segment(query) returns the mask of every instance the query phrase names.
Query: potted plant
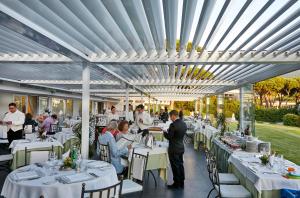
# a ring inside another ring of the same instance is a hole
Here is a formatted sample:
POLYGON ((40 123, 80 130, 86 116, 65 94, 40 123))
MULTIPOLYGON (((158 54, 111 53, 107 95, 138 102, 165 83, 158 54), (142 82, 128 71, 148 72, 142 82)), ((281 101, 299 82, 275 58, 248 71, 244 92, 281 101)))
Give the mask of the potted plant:
POLYGON ((221 133, 221 136, 223 136, 225 131, 226 131, 227 124, 225 114, 223 113, 219 113, 217 116, 217 128, 219 128, 221 133))
POLYGON ((262 164, 265 165, 267 165, 269 162, 269 155, 263 154, 265 155, 263 155, 258 159, 260 159, 262 164))
MULTIPOLYGON (((95 137, 95 131, 96 117, 94 116, 90 116, 89 125, 89 156, 90 158, 93 157, 95 149, 95 143, 94 145, 95 137)), ((79 139, 78 146, 79 147, 80 147, 82 135, 82 122, 78 123, 73 126, 73 131, 75 136, 79 139)))

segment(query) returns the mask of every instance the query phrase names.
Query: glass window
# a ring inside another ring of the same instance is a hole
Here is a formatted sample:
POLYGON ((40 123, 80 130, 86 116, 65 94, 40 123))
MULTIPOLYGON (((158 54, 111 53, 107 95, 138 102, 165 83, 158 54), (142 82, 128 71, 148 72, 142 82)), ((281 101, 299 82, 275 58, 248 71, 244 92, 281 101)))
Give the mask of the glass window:
POLYGON ((38 97, 36 96, 28 96, 28 105, 27 112, 30 113, 34 116, 35 116, 38 111, 37 109, 38 101, 38 97))
POLYGON ((69 99, 67 99, 66 102, 66 116, 71 116, 72 118, 73 114, 73 100, 69 99))
POLYGON ((17 107, 18 110, 24 113, 26 113, 26 102, 27 96, 17 95, 15 95, 14 98, 14 102, 16 103, 17 107))
POLYGON ((48 98, 46 97, 39 97, 39 114, 43 114, 46 112, 44 111, 48 109, 48 98))
POLYGON ((52 114, 63 115, 65 114, 65 100, 63 99, 56 98, 52 98, 52 112, 51 112, 52 114))

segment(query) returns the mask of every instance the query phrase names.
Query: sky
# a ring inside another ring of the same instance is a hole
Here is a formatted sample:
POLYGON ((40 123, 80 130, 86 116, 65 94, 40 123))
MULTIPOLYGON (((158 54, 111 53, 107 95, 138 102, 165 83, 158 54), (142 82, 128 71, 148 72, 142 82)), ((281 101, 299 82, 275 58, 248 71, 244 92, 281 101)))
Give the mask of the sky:
MULTIPOLYGON (((253 0, 235 25, 219 46, 217 50, 224 50, 228 45, 236 36, 247 24, 255 15, 269 0, 253 0)), ((231 1, 224 14, 221 21, 206 48, 206 50, 212 50, 215 46, 236 16, 247 0, 231 0, 231 1)), ((276 0, 269 7, 258 19, 255 23, 251 25, 249 29, 233 44, 229 50, 233 50, 240 46, 247 39, 252 35, 264 24, 278 11, 287 3, 290 1, 288 0, 276 0)), ((298 9, 300 8, 300 1, 297 1, 294 5, 290 7, 287 11, 278 18, 270 23, 267 28, 262 31, 242 49, 244 50, 249 48, 253 44, 261 38, 289 16, 298 9)), ((222 7, 226 0, 215 0, 216 2, 203 35, 201 40, 199 46, 203 46, 215 22, 222 7)), ((198 0, 195 14, 191 31, 189 38, 189 42, 193 40, 204 0, 198 0)), ((277 32, 259 45, 258 47, 264 44, 284 31, 293 25, 297 22, 299 22, 299 16, 296 20, 292 21, 287 24, 284 28, 277 32)), ((177 39, 181 38, 180 37, 182 8, 183 6, 183 0, 179 0, 178 12, 177 39)), ((291 34, 292 35, 300 33, 300 29, 291 34)), ((211 71, 213 71, 220 65, 215 65, 211 71)), ((205 69, 209 68, 211 65, 206 65, 205 69)))
MULTIPOLYGON (((218 49, 222 50, 234 39, 238 32, 240 32, 252 18, 265 4, 268 0, 253 0, 253 1, 246 10, 230 32, 221 44, 218 49)), ((247 0, 231 0, 231 1, 216 31, 207 48, 208 50, 212 50, 215 45, 229 26, 244 4, 247 0)), ((264 13, 245 33, 230 49, 235 49, 244 41, 250 36, 262 25, 270 18, 289 1, 287 0, 276 0, 264 13)), ((225 1, 226 0, 216 0, 214 7, 209 20, 208 24, 200 42, 200 46, 203 46, 208 35, 217 18, 220 11, 225 1)), ((293 12, 300 7, 300 0, 291 7, 281 16, 276 20, 274 21, 245 47, 249 46, 271 30, 293 12)), ((195 32, 201 11, 204 0, 198 0, 196 10, 193 22, 192 29, 190 34, 189 41, 193 40, 195 32)), ((181 20, 183 0, 179 0, 178 13, 177 39, 180 39, 181 20)), ((273 37, 285 30, 287 28, 283 28, 283 29, 272 36, 273 37)), ((287 25, 287 27, 295 23, 296 20, 287 25)))

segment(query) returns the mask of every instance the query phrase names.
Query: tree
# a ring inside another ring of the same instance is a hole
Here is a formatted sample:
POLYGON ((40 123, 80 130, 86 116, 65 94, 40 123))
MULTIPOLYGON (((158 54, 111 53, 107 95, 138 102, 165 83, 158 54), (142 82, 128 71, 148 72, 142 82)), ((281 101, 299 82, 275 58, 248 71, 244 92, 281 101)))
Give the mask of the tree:
POLYGON ((298 81, 294 78, 286 78, 285 81, 283 89, 281 90, 283 95, 287 96, 286 97, 286 105, 290 96, 291 98, 293 91, 292 93, 293 89, 296 89, 299 85, 298 86, 298 81))
POLYGON ((260 106, 263 106, 263 101, 264 97, 268 92, 269 89, 266 83, 266 81, 261 81, 257 83, 254 86, 254 91, 259 95, 260 101, 260 106))

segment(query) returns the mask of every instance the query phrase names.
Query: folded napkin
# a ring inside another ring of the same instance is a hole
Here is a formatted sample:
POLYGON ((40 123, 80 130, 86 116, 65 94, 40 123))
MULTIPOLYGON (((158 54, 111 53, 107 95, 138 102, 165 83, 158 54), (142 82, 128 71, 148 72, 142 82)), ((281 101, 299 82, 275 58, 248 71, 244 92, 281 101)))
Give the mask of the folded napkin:
POLYGON ((60 179, 64 182, 68 184, 73 183, 89 180, 95 178, 90 175, 86 173, 79 173, 77 174, 69 175, 60 177, 60 179))
POLYGON ((88 168, 101 168, 110 167, 110 164, 106 162, 102 161, 91 161, 93 162, 88 162, 87 165, 88 168))
POLYGON ((35 171, 27 171, 23 172, 19 172, 12 174, 13 179, 17 181, 28 180, 35 179, 40 177, 38 173, 35 171))

